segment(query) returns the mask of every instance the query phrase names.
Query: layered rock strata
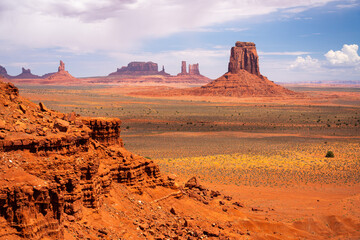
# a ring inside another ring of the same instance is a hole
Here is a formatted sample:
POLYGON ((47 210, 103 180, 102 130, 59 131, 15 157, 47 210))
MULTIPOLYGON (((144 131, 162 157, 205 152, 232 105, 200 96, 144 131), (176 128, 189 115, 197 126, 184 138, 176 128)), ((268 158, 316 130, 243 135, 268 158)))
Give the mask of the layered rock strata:
POLYGON ((121 120, 113 118, 84 118, 74 113, 65 114, 47 109, 44 104, 37 105, 19 96, 18 89, 13 85, 0 81, 0 180, 0 218, 5 219, 7 227, 21 237, 29 239, 40 239, 44 237, 50 237, 54 239, 63 239, 63 221, 77 221, 83 217, 83 207, 96 209, 101 206, 103 197, 108 194, 113 183, 118 183, 135 188, 147 186, 167 185, 161 176, 159 169, 152 161, 131 153, 124 148, 120 136, 120 130, 121 120))
POLYGON ((228 73, 235 74, 237 74, 241 72, 241 70, 245 70, 250 73, 255 75, 260 76, 259 65, 259 58, 257 53, 255 44, 251 42, 238 42, 240 41, 236 42, 234 47, 231 48, 231 52, 230 59, 228 67, 228 73))

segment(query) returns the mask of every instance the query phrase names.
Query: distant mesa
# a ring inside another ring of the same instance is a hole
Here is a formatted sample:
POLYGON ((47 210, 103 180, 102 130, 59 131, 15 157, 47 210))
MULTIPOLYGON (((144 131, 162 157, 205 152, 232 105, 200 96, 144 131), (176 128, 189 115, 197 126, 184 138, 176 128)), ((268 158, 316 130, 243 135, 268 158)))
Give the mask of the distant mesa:
POLYGON ((58 68, 58 72, 46 74, 40 77, 40 76, 32 74, 30 69, 28 69, 22 68, 22 73, 16 76, 12 76, 8 75, 6 70, 4 67, 0 66, 0 75, 4 76, 5 78, 10 79, 13 83, 38 84, 60 84, 58 85, 67 84, 71 84, 76 83, 78 79, 72 76, 69 72, 65 70, 65 65, 63 61, 60 61, 59 67, 58 68))
POLYGON ((120 68, 117 68, 117 71, 109 74, 109 76, 128 75, 128 76, 155 75, 163 75, 168 76, 171 74, 166 73, 164 67, 165 66, 163 66, 161 71, 158 71, 158 64, 153 62, 131 62, 126 66, 124 66, 120 68))
POLYGON ((28 69, 22 68, 22 73, 16 76, 12 76, 8 75, 7 71, 4 66, 0 66, 0 75, 4 76, 5 78, 12 79, 36 79, 41 78, 40 76, 32 74, 30 69, 28 69))
POLYGON ((32 74, 30 69, 28 69, 22 68, 22 73, 18 75, 13 77, 15 79, 37 79, 41 78, 40 76, 32 74))

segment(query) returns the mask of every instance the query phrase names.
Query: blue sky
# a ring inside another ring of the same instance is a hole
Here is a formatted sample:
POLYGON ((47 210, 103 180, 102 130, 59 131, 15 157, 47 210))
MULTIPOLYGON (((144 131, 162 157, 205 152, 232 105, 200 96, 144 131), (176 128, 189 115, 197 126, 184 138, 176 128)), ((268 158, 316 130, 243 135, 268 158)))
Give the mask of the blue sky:
POLYGON ((339 1, 325 0, 300 0, 296 1, 274 0, 225 0, 221 1, 209 0, 87 0, 78 1, 32 0, 1 0, 0 5, 0 65, 5 66, 11 76, 20 73, 21 67, 30 68, 34 74, 42 75, 46 73, 56 71, 60 59, 65 62, 67 70, 76 77, 103 76, 132 61, 152 61, 165 66, 166 71, 176 75, 180 70, 181 61, 185 60, 189 63, 200 63, 200 73, 214 79, 226 72, 231 48, 236 41, 250 41, 255 43, 260 57, 260 72, 271 80, 281 82, 331 80, 351 80, 360 81, 360 60, 358 48, 360 44, 360 1, 354 0, 339 1))

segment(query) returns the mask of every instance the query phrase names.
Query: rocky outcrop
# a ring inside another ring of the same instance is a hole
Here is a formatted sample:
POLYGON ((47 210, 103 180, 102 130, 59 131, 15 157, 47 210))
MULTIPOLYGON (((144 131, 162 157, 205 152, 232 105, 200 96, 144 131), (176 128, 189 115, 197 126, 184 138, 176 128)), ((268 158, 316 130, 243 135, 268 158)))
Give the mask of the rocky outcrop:
POLYGON ((239 42, 236 42, 235 46, 231 48, 231 54, 229 63, 228 68, 228 72, 232 74, 237 74, 241 72, 241 70, 245 70, 250 73, 255 75, 260 76, 259 65, 259 59, 257 53, 255 44, 251 42, 243 42, 237 41, 239 42))
POLYGON ((13 77, 15 79, 36 79, 41 78, 40 76, 32 74, 30 69, 28 69, 22 68, 22 73, 18 75, 13 77))
POLYGON ((92 130, 91 134, 91 138, 96 140, 104 144, 109 145, 119 144, 122 146, 123 144, 121 139, 120 138, 120 128, 121 122, 119 119, 115 118, 81 118, 82 122, 92 130))
POLYGON ((10 74, 9 76, 6 69, 6 68, 0 65, 0 76, 2 76, 6 78, 11 78, 10 74))
POLYGON ((63 231, 62 224, 64 216, 64 197, 59 189, 53 184, 49 184, 37 178, 22 172, 17 172, 15 169, 12 174, 21 174, 23 181, 19 184, 14 185, 8 182, 11 177, 7 174, 1 174, 3 178, 2 182, 6 181, 7 187, 0 188, 0 216, 4 218, 9 226, 17 230, 17 234, 26 239, 41 239, 47 236, 56 239, 63 239, 63 231))
POLYGON ((83 207, 97 209, 101 206, 104 195, 108 194, 112 185, 117 183, 137 189, 143 187, 162 185, 166 187, 167 183, 161 176, 158 166, 150 160, 131 153, 124 148, 120 135, 121 120, 114 118, 85 118, 73 113, 65 114, 50 110, 42 103, 37 105, 19 96, 18 90, 14 85, 0 82, 0 216, 6 220, 5 224, 15 234, 27 239, 39 239, 45 237, 49 237, 53 239, 63 239, 63 221, 77 221, 83 217, 83 207))
POLYGON ((166 73, 164 68, 163 67, 162 71, 158 71, 158 65, 157 63, 149 62, 131 62, 126 66, 121 67, 123 68, 118 68, 116 72, 110 73, 109 76, 126 75, 131 75, 129 76, 136 75, 134 76, 145 75, 170 75, 166 73))

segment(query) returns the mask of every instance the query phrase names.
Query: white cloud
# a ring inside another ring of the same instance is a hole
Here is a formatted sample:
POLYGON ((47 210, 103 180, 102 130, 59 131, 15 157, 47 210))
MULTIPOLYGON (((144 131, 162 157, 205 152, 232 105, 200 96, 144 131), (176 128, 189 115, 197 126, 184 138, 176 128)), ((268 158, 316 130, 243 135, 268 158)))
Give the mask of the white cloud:
POLYGON ((307 55, 305 58, 300 56, 298 56, 294 62, 290 65, 290 69, 310 69, 319 68, 320 66, 319 60, 311 57, 312 56, 307 55))
POLYGON ((357 3, 354 1, 350 1, 349 3, 341 4, 336 5, 336 7, 341 9, 346 8, 353 8, 359 6, 359 3, 357 3))
POLYGON ((227 31, 236 32, 240 32, 248 30, 248 28, 226 28, 223 30, 227 31))
MULTIPOLYGON (((274 1, 262 0, 255 1, 249 0, 228 0, 224 1, 212 0, 205 1, 197 0, 103 0, 84 0, 80 1, 66 0, 61 1, 55 0, 1 0, 0 5, 0 33, 0 40, 6 43, 3 45, 14 45, 27 48, 63 48, 73 52, 112 51, 129 51, 140 48, 148 39, 161 38, 172 34, 196 29, 211 30, 214 25, 230 21, 252 17, 289 9, 295 9, 297 13, 335 0, 301 0, 297 1, 279 0, 274 1)), ((244 29, 231 29, 238 31, 244 29)))
POLYGON ((342 49, 340 50, 335 51, 331 50, 329 51, 324 55, 326 58, 332 65, 337 66, 353 66, 359 64, 360 64, 360 57, 357 52, 358 50, 358 46, 359 45, 355 44, 350 45, 344 44, 342 49))
POLYGON ((258 51, 258 54, 261 56, 295 56, 309 54, 312 52, 304 52, 300 51, 290 52, 266 52, 258 51))

